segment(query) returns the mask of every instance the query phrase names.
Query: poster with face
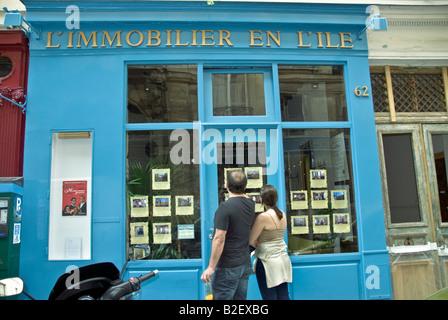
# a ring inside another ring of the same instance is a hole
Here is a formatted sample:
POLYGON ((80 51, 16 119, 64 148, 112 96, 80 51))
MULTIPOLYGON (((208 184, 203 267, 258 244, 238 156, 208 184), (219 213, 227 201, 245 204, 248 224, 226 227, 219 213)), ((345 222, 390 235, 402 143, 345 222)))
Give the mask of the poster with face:
POLYGON ((63 193, 62 198, 62 216, 87 216, 87 180, 82 181, 63 181, 62 189, 63 193))

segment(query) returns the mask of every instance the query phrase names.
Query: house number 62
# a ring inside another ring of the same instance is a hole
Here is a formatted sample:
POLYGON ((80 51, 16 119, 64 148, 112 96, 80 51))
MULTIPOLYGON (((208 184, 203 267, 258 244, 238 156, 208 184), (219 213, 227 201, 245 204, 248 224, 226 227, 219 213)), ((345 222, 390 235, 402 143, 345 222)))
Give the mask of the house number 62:
POLYGON ((368 97, 369 95, 367 86, 362 86, 361 90, 359 86, 357 86, 354 91, 355 95, 358 97, 368 97))

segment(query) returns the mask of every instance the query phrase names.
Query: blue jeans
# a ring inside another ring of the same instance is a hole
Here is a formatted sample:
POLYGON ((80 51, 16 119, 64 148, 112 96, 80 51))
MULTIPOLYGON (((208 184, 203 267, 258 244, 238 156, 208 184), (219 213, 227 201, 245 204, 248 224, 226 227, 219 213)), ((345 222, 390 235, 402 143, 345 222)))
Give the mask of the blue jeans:
POLYGON ((212 277, 213 299, 216 300, 246 300, 247 296, 248 281, 251 273, 251 264, 250 263, 231 268, 216 268, 215 272, 212 277))
POLYGON ((274 287, 270 288, 267 287, 266 276, 264 267, 262 262, 259 259, 256 263, 256 275, 258 284, 263 300, 290 300, 289 296, 288 285, 286 282, 274 287))

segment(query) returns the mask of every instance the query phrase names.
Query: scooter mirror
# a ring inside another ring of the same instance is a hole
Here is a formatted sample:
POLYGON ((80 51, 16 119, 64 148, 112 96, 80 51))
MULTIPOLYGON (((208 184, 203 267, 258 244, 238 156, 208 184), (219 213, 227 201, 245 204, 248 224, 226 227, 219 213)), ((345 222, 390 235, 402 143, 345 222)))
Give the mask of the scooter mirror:
POLYGON ((13 277, 15 278, 9 278, 1 280, 0 281, 0 297, 4 297, 16 295, 20 294, 23 290, 23 280, 17 277, 13 277))
POLYGON ((132 249, 133 249, 132 252, 131 260, 143 260, 149 257, 150 253, 151 253, 151 249, 149 245, 134 245, 132 249))

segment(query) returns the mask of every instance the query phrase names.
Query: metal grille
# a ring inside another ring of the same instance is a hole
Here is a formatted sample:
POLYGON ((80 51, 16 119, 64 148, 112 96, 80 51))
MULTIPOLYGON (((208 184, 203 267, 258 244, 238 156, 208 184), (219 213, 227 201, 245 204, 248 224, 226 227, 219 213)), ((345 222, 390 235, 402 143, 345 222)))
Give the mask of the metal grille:
POLYGON ((389 112, 389 108, 386 79, 384 72, 382 73, 371 73, 372 98, 373 99, 374 109, 375 112, 389 112))
POLYGON ((396 112, 446 112, 443 79, 441 74, 424 74, 402 73, 392 73, 391 75, 395 106, 396 112))

